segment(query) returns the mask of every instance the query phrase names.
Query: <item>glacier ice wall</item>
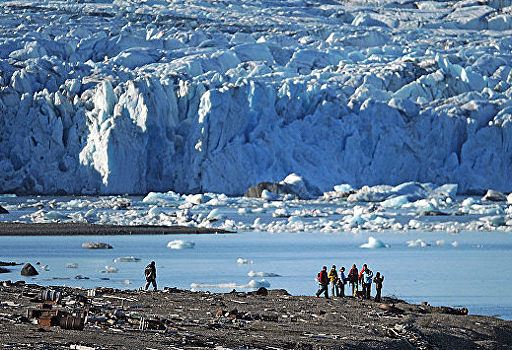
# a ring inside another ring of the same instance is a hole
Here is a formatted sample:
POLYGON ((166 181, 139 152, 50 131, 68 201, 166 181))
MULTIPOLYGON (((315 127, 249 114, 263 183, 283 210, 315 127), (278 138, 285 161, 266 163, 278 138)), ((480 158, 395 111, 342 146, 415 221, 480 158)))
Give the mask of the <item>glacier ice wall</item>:
POLYGON ((145 193, 155 191, 244 193, 248 187, 262 181, 279 181, 294 172, 324 191, 341 182, 356 186, 410 182, 458 183, 460 192, 481 191, 490 188, 510 192, 512 168, 512 38, 512 7, 505 1, 481 3, 464 1, 406 3, 386 1, 358 3, 283 1, 229 1, 211 3, 199 1, 83 1, 3 2, 0 25, 3 35, 0 39, 0 192, 64 194, 145 193))

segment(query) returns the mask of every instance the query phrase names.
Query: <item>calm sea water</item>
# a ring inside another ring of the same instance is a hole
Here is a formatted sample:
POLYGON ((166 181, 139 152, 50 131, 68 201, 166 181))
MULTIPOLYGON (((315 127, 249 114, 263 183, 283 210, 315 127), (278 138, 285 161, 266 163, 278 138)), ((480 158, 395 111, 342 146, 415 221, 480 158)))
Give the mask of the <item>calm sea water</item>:
POLYGON ((467 307, 472 314, 492 315, 511 320, 512 316, 512 246, 509 233, 489 232, 462 232, 453 236, 446 233, 409 232, 403 233, 386 232, 362 234, 342 233, 333 234, 313 233, 247 233, 220 235, 132 236, 76 236, 0 237, 0 261, 31 262, 40 272, 39 276, 27 278, 20 275, 21 266, 14 267, 10 273, 0 275, 1 280, 18 280, 45 285, 65 285, 92 288, 101 286, 136 289, 144 285, 143 268, 153 259, 157 264, 157 281, 160 288, 165 286, 189 289, 192 283, 209 284, 213 286, 204 289, 212 291, 230 291, 232 287, 222 289, 219 284, 236 284, 238 290, 252 280, 260 281, 262 277, 248 277, 250 271, 276 273, 282 277, 265 277, 271 288, 284 288, 294 295, 312 295, 317 291, 316 275, 323 265, 349 268, 354 262, 359 268, 366 262, 374 272, 379 271, 385 276, 383 294, 400 298, 415 303, 427 301, 432 305, 467 307), (358 246, 368 240, 368 236, 373 236, 389 244, 390 248, 374 249, 362 249, 358 246), (420 238, 430 243, 443 238, 446 242, 445 246, 409 247, 403 242, 420 238), (173 250, 167 247, 167 242, 178 239, 195 242, 194 249, 173 250), (109 242, 115 249, 105 250, 89 250, 81 247, 82 242, 109 242), (137 262, 113 262, 116 257, 133 256, 142 259, 137 262), (107 264, 118 269, 116 273, 102 272, 107 264), (249 260, 253 264, 237 264, 238 258, 249 260), (66 268, 67 263, 77 263, 79 268, 66 268), (90 279, 75 279, 79 274, 90 279), (41 265, 48 265, 49 271, 41 269, 41 265), (454 241, 460 244, 456 247, 450 245, 454 241))

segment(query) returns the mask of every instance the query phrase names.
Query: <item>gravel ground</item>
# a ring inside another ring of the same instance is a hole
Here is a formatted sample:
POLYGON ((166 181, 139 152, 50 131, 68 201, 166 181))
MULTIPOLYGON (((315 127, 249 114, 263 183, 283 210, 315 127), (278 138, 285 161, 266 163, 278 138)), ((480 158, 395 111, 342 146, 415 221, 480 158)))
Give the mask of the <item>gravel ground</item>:
POLYGON ((351 297, 326 299, 312 296, 291 296, 286 291, 261 289, 257 292, 208 293, 165 288, 162 292, 98 288, 90 291, 78 288, 58 287, 44 287, 6 281, 0 285, 0 349, 128 349, 307 349, 512 349, 512 322, 491 317, 455 314, 461 310, 424 305, 411 305, 396 299, 384 298, 383 304, 351 297), (74 315, 87 314, 83 330, 63 329, 59 326, 37 325, 37 319, 28 319, 27 309, 41 309, 43 294, 51 290, 60 292, 60 301, 51 308, 74 315))
POLYGON ((0 222, 0 236, 16 236, 47 235, 119 235, 142 234, 194 234, 227 233, 231 231, 214 228, 188 227, 186 226, 154 226, 150 225, 144 226, 103 225, 97 224, 73 223, 18 223, 0 222))

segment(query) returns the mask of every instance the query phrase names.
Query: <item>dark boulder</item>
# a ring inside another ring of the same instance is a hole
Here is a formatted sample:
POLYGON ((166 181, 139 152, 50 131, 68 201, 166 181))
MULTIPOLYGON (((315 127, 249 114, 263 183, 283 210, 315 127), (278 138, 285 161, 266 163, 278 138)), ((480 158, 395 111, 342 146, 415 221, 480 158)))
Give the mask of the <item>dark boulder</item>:
POLYGON ((9 213, 6 209, 1 206, 0 207, 0 214, 9 214, 9 213))
POLYGON ((10 270, 2 267, 0 267, 0 273, 6 273, 10 272, 10 270))
POLYGON ((495 202, 506 201, 507 199, 506 195, 503 193, 499 191, 493 190, 489 189, 486 194, 483 196, 482 201, 491 201, 495 202))
POLYGON ((261 198, 263 190, 266 190, 272 193, 281 195, 285 195, 290 194, 298 198, 298 196, 288 184, 282 184, 274 182, 260 182, 259 184, 250 187, 244 195, 244 197, 261 198))
POLYGON ((39 274, 35 268, 29 263, 28 263, 22 268, 21 273, 21 275, 26 276, 34 276, 39 274))

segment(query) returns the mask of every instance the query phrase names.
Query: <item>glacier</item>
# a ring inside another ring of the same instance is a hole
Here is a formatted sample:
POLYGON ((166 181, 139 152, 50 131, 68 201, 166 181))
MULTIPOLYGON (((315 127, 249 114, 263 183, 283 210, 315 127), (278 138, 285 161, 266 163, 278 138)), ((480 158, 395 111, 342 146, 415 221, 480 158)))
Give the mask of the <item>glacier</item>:
MULTIPOLYGON (((36 194, 144 194, 154 192, 243 194, 250 187, 262 181, 280 181, 294 173, 323 192, 343 183, 350 189, 383 184, 392 186, 409 182, 457 184, 459 193, 484 193, 489 188, 508 193, 512 191, 509 177, 512 172, 512 5, 510 0, 417 2, 385 0, 353 1, 349 2, 292 0, 272 1, 131 0, 31 1, 3 1, 0 5, 0 187, 1 193, 36 194)), ((392 207, 415 199, 402 197, 403 202, 386 203, 392 207)))

